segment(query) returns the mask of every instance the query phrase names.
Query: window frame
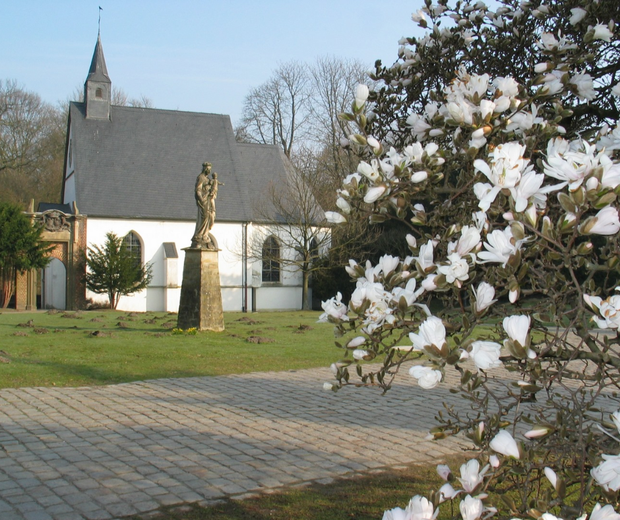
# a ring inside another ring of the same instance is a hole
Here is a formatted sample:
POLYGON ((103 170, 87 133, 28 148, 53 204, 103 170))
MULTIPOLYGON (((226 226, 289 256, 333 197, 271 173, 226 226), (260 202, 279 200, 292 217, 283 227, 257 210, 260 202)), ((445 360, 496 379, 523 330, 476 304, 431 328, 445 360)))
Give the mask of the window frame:
POLYGON ((139 234, 132 230, 124 236, 122 241, 122 245, 125 249, 129 250, 132 255, 135 254, 135 262, 136 266, 140 268, 144 265, 143 256, 143 242, 139 234))
POLYGON ((279 242, 272 234, 263 242, 261 256, 262 263, 261 276, 261 281, 264 283, 271 283, 275 284, 281 282, 281 247, 279 242))

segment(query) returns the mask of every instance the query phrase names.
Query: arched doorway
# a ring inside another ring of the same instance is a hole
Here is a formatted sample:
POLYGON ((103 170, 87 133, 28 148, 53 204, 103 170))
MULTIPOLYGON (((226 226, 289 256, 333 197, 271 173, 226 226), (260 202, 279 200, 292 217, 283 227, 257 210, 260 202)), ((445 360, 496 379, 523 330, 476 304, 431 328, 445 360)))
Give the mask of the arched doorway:
POLYGON ((63 262, 56 258, 52 258, 50 262, 43 271, 42 286, 42 307, 46 309, 51 309, 66 310, 66 268, 63 262))

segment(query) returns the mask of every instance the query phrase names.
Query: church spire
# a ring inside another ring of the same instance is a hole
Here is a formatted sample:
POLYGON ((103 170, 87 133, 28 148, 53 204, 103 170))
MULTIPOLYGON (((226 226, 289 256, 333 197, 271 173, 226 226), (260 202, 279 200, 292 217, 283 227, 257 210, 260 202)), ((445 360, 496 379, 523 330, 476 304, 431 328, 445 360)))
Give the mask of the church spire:
POLYGON ((103 51, 100 34, 98 34, 97 42, 95 48, 88 75, 85 84, 84 94, 86 106, 86 118, 95 119, 109 119, 110 114, 111 94, 111 81, 108 74, 103 51))

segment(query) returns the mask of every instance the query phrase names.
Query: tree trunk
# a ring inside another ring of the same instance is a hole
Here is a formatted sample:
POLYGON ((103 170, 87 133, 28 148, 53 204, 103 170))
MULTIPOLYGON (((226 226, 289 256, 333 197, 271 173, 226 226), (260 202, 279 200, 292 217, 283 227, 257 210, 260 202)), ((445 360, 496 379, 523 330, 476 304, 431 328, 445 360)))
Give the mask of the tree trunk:
POLYGON ((15 269, 11 267, 6 267, 4 268, 0 268, 0 308, 6 308, 9 304, 12 297, 15 291, 15 287, 16 275, 15 269))
POLYGON ((311 303, 309 300, 309 285, 310 271, 306 269, 303 269, 302 297, 302 310, 311 310, 311 303))

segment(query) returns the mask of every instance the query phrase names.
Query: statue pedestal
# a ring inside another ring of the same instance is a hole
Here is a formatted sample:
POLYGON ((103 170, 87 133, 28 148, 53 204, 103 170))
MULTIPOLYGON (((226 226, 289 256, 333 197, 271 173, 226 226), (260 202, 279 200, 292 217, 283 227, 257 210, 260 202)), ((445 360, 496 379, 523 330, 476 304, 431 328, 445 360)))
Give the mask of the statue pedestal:
POLYGON ((224 331, 224 324, 217 250, 212 250, 193 248, 184 248, 185 256, 181 293, 178 317, 178 328, 186 329, 195 327, 199 330, 224 331))

